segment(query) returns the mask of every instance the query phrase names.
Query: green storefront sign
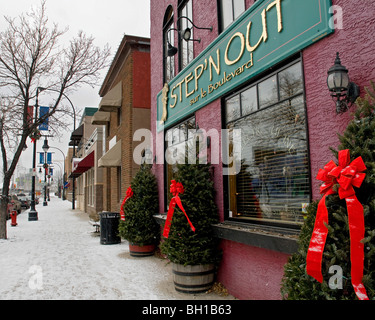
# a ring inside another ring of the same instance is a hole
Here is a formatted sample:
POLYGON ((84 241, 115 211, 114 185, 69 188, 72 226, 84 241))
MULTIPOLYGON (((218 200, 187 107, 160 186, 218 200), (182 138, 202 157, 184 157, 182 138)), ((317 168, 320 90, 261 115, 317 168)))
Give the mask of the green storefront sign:
POLYGON ((169 83, 164 85, 163 90, 157 95, 157 130, 160 131, 172 125, 213 101, 217 99, 258 74, 293 54, 319 40, 333 32, 329 25, 331 0, 263 0, 255 3, 169 83))

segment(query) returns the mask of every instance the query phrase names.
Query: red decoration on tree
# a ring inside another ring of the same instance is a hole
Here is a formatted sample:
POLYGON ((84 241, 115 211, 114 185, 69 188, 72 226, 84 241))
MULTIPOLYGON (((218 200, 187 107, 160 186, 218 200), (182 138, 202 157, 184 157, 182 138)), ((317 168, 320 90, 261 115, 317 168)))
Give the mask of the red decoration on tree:
POLYGON ((366 167, 361 157, 357 158, 350 163, 350 155, 349 150, 343 150, 339 152, 339 165, 337 166, 332 160, 326 164, 326 166, 318 172, 317 179, 323 181, 319 191, 323 196, 318 205, 315 224, 307 254, 306 263, 306 272, 320 282, 324 281, 321 271, 322 256, 328 232, 328 211, 325 204, 325 200, 327 196, 336 193, 333 189, 334 184, 339 184, 338 192, 340 199, 346 199, 350 236, 351 277, 352 284, 356 294, 360 300, 368 300, 366 289, 362 283, 364 254, 364 244, 360 242, 364 237, 364 220, 363 207, 356 197, 353 186, 359 188, 364 180, 366 167))
POLYGON ((120 219, 123 221, 125 221, 125 214, 123 208, 123 207, 127 200, 133 196, 134 194, 134 193, 131 188, 131 186, 130 185, 126 192, 126 195, 121 205, 120 210, 120 219))
POLYGON ((179 208, 183 211, 193 232, 195 232, 195 228, 188 217, 182 205, 179 195, 184 193, 184 188, 182 184, 179 182, 177 184, 175 180, 171 180, 170 191, 174 196, 171 200, 169 206, 167 217, 164 228, 163 233, 164 238, 168 238, 170 230, 172 220, 176 204, 177 204, 179 208))

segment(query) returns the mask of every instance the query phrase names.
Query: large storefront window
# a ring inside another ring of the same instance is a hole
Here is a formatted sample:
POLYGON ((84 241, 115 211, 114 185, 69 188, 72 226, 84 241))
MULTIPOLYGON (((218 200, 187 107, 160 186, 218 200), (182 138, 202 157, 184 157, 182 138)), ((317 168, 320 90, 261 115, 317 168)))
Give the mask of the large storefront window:
POLYGON ((180 163, 184 163, 188 152, 189 146, 192 142, 194 136, 195 128, 196 130, 195 116, 190 118, 167 130, 165 139, 167 148, 165 153, 166 167, 166 194, 171 196, 169 191, 170 181, 174 179, 176 175, 177 171, 177 165, 180 163))
POLYGON ((229 206, 229 217, 246 219, 253 221, 299 224, 303 221, 304 208, 310 200, 309 166, 308 153, 302 71, 301 62, 297 62, 282 69, 268 77, 226 99, 226 129, 241 129, 241 171, 236 175, 228 176, 229 206))
POLYGON ((89 169, 86 174, 86 178, 87 196, 87 204, 91 206, 95 205, 94 204, 94 177, 95 173, 94 169, 89 169))

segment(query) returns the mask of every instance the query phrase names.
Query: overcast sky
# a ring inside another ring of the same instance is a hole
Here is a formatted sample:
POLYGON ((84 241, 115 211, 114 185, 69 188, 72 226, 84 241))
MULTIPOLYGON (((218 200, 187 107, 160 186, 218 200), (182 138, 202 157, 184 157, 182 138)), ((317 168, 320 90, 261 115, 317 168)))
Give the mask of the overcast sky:
MULTIPOLYGON (((81 30, 89 36, 95 37, 95 45, 101 47, 108 43, 111 48, 111 54, 110 63, 115 54, 124 34, 147 37, 150 37, 150 0, 144 0, 46 0, 47 15, 50 22, 57 23, 61 30, 69 26, 69 30, 64 38, 67 42, 81 30)), ((0 13, 0 30, 2 31, 7 26, 3 16, 17 17, 22 13, 30 11, 31 6, 40 6, 40 0, 11 0, 1 6, 0 13)), ((98 107, 100 100, 98 92, 100 88, 101 83, 95 88, 83 87, 69 97, 74 105, 76 110, 81 110, 85 107, 98 107)), ((19 173, 27 171, 32 167, 32 146, 29 138, 27 144, 28 148, 21 157, 18 170, 19 173)), ((68 144, 71 132, 65 134, 61 140, 57 139, 49 138, 49 145, 60 148, 66 154, 68 148, 68 144)), ((51 149, 55 154, 55 159, 60 161, 63 157, 61 152, 51 149)), ((42 152, 41 148, 43 143, 39 142, 37 146, 37 152, 42 152)), ((103 81, 108 69, 102 71, 102 79, 103 81)), ((40 97, 40 104, 43 105, 43 97, 40 97)), ((73 121, 70 129, 73 129, 73 121)), ((49 105, 47 100, 44 104, 49 105)))

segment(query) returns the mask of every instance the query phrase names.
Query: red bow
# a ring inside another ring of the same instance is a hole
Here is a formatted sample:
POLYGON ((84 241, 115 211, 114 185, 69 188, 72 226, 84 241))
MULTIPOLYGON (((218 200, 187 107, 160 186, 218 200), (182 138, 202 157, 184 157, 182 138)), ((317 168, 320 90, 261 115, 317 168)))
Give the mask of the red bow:
POLYGON ((186 213, 186 212, 182 205, 181 200, 178 195, 184 193, 184 188, 182 184, 178 182, 177 184, 175 180, 171 180, 170 191, 173 195, 174 196, 171 200, 169 206, 167 217, 164 228, 163 233, 164 238, 168 238, 170 230, 172 220, 176 204, 177 204, 179 208, 183 211, 193 232, 195 232, 195 228, 192 224, 186 213))
POLYGON ((324 195, 318 205, 315 224, 307 254, 306 263, 306 272, 320 282, 324 281, 321 271, 322 256, 328 232, 328 211, 325 204, 326 196, 334 194, 333 186, 338 183, 339 185, 338 193, 340 198, 346 200, 348 216, 350 236, 351 276, 352 284, 356 294, 360 300, 368 300, 365 287, 362 283, 364 254, 364 244, 360 242, 364 237, 365 228, 364 223, 363 207, 356 197, 353 186, 359 188, 364 180, 366 174, 361 172, 367 169, 361 157, 357 158, 350 163, 350 155, 349 150, 343 150, 339 152, 339 167, 332 160, 328 162, 325 167, 318 172, 317 179, 323 181, 319 191, 324 195))
POLYGON ((123 208, 124 205, 128 199, 132 197, 134 193, 133 192, 131 188, 131 187, 130 185, 126 192, 126 195, 121 205, 120 210, 120 216, 122 221, 125 221, 125 214, 123 208))

